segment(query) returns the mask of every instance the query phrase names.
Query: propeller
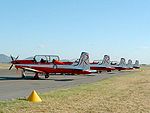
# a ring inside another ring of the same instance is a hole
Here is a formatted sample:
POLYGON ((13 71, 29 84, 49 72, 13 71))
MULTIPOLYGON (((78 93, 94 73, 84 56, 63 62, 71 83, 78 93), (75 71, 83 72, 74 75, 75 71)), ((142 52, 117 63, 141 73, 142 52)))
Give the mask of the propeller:
POLYGON ((16 60, 20 57, 18 56, 15 58, 11 56, 13 55, 10 55, 11 61, 12 59, 11 63, 12 63, 10 67, 9 66, 9 70, 11 70, 13 66, 16 62, 16 60))
POLYGON ((12 60, 13 62, 14 60, 14 56, 13 58, 11 54, 10 56, 12 60))
POLYGON ((10 65, 9 70, 11 70, 13 66, 13 64, 11 64, 11 67, 10 65))
POLYGON ((14 59, 16 60, 20 57, 18 56, 14 59))

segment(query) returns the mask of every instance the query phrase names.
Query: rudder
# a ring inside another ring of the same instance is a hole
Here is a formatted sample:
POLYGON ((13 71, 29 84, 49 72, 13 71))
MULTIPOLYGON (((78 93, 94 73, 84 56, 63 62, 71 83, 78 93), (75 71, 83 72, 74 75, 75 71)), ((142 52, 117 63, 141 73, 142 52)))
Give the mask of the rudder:
POLYGON ((110 56, 106 55, 105 54, 102 62, 103 65, 110 65, 110 56))
POLYGON ((90 68, 89 58, 89 54, 86 52, 82 52, 80 57, 79 62, 77 66, 83 68, 85 70, 89 70, 90 68))
POLYGON ((124 67, 125 65, 126 67, 126 63, 125 58, 121 58, 119 65, 120 66, 124 67))

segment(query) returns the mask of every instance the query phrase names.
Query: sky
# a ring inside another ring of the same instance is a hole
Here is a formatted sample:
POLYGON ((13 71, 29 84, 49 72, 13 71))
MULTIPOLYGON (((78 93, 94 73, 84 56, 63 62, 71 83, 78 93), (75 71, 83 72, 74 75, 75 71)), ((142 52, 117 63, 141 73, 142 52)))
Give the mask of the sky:
POLYGON ((78 58, 83 50, 90 54, 90 61, 95 60, 102 59, 105 54, 109 54, 112 60, 119 61, 122 56, 127 60, 132 58, 133 62, 137 59, 142 63, 150 64, 150 0, 0 0, 0 53, 3 54, 16 56, 19 55, 21 59, 38 54, 54 54, 59 55, 61 59, 69 59, 78 58))

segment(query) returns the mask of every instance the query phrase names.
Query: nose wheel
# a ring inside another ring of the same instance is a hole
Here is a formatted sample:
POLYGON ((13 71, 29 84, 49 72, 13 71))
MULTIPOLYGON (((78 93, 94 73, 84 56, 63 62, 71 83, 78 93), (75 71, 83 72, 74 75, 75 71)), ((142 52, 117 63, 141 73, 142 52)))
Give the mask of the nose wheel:
POLYGON ((102 73, 103 72, 99 70, 98 73, 102 73))
POLYGON ((45 78, 49 78, 49 74, 47 74, 46 73, 45 78))
POLYGON ((26 78, 25 77, 25 70, 22 70, 22 79, 26 78))

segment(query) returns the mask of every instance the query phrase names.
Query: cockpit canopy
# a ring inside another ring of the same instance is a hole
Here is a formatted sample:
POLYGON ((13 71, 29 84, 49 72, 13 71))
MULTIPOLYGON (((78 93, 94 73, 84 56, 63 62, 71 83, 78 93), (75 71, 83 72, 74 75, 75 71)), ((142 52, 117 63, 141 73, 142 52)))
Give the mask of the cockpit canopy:
POLYGON ((37 62, 46 63, 52 62, 54 60, 58 60, 59 61, 60 60, 59 56, 55 55, 35 55, 33 59, 37 62))

